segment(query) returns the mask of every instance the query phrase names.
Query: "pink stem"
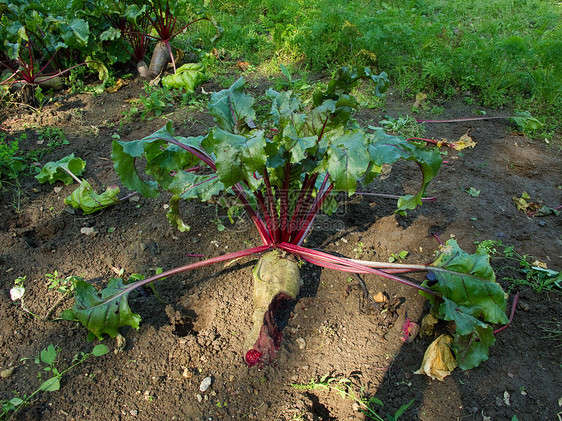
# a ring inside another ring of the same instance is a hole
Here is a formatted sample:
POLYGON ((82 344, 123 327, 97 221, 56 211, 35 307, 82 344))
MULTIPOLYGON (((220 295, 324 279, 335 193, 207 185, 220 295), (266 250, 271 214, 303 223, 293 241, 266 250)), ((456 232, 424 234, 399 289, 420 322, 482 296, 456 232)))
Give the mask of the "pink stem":
POLYGON ((450 123, 459 122, 474 121, 483 120, 498 119, 502 119, 513 118, 513 116, 496 116, 492 117, 476 117, 459 119, 441 120, 429 120, 417 119, 416 121, 419 123, 450 123))
POLYGON ((441 296, 438 293, 415 283, 393 275, 381 270, 375 269, 350 261, 346 259, 334 256, 327 253, 309 249, 304 247, 284 242, 278 245, 277 247, 296 255, 300 256, 306 260, 310 259, 314 261, 313 263, 322 266, 322 265, 339 266, 339 270, 352 273, 369 273, 381 276, 398 282, 425 292, 435 296, 441 296))
POLYGON ((507 328, 511 324, 516 310, 516 306, 518 302, 519 296, 519 292, 517 292, 514 299, 512 306, 509 322, 505 325, 498 329, 494 331, 493 330, 493 335, 495 335, 500 332, 507 328))

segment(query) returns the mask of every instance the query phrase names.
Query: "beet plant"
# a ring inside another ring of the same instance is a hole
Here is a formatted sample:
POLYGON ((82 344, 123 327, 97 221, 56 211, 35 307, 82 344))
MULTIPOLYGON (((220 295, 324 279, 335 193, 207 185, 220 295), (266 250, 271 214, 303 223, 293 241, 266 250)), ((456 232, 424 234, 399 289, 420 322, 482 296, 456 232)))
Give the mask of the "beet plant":
POLYGON ((206 202, 226 194, 235 196, 257 229, 263 245, 216 257, 168 270, 143 280, 127 284, 121 278, 112 278, 105 289, 98 293, 93 286, 83 281, 77 283, 75 306, 63 314, 66 319, 80 321, 90 330, 90 338, 117 335, 119 326, 129 325, 138 328, 140 316, 131 311, 127 302, 128 294, 136 288, 173 275, 215 263, 256 255, 260 257, 253 271, 254 285, 254 302, 253 327, 246 340, 244 359, 249 366, 270 363, 275 357, 282 339, 282 332, 275 320, 275 314, 284 300, 297 298, 302 284, 298 262, 305 261, 326 268, 357 274, 370 274, 393 280, 417 289, 431 300, 433 314, 438 318, 454 322, 456 329, 451 347, 461 368, 472 368, 487 359, 488 349, 494 342, 492 323, 507 323, 505 293, 497 283, 487 255, 479 252, 473 255, 463 252, 453 239, 441 248, 432 264, 418 265, 363 261, 338 256, 303 246, 319 212, 336 208, 335 192, 355 193, 358 183, 368 184, 382 173, 383 166, 401 160, 414 161, 421 170, 420 188, 416 194, 403 196, 397 201, 397 212, 405 212, 421 204, 427 185, 439 170, 441 159, 438 150, 425 149, 379 130, 372 135, 362 129, 352 115, 359 104, 349 91, 362 79, 371 79, 381 94, 389 83, 385 74, 373 75, 368 68, 342 68, 328 84, 326 89, 315 93, 307 108, 293 92, 268 90, 267 95, 271 101, 270 119, 274 127, 258 128, 253 96, 244 92, 245 81, 241 78, 228 89, 212 94, 209 108, 217 123, 206 136, 182 137, 174 135, 171 124, 143 139, 132 141, 114 140, 112 155, 115 168, 125 186, 147 197, 157 197, 163 190, 173 193, 167 217, 172 224, 183 230, 188 226, 180 217, 178 203, 182 199, 206 202), (401 274, 414 271, 427 271, 427 278, 421 284, 405 278, 401 274))

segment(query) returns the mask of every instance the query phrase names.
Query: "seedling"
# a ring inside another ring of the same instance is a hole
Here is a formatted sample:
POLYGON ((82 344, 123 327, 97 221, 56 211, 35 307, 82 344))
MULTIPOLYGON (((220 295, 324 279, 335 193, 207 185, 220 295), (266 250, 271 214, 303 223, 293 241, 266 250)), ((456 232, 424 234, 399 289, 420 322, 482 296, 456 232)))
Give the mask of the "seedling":
POLYGON ((464 193, 465 191, 469 196, 474 197, 478 197, 480 194, 480 190, 478 190, 473 187, 469 187, 468 189, 464 189, 464 193))
MULTIPOLYGON (((403 136, 407 138, 413 138, 418 137, 422 134, 423 130, 423 126, 417 122, 414 118, 409 115, 405 116, 399 116, 398 118, 394 118, 389 116, 385 116, 385 120, 379 122, 380 126, 385 130, 395 134, 403 136)), ((371 128, 376 130, 377 128, 369 126, 371 128)))
POLYGON ((389 261, 390 263, 397 262, 401 262, 407 257, 408 253, 408 251, 404 250, 397 253, 392 253, 390 257, 389 256, 389 261))
POLYGON ((246 340, 244 360, 250 366, 272 362, 280 346, 282 334, 274 315, 284 300, 297 298, 301 285, 298 258, 325 268, 359 274, 374 274, 416 288, 430 300, 434 315, 456 323, 457 329, 453 345, 459 366, 464 369, 475 367, 487 358, 488 348, 494 341, 491 323, 507 323, 505 296, 484 253, 470 255, 461 250, 454 240, 447 241, 430 265, 410 265, 349 259, 302 246, 320 211, 333 212, 338 205, 330 193, 338 191, 353 195, 359 181, 368 184, 382 173, 383 166, 404 159, 417 163, 422 173, 420 189, 416 194, 403 196, 397 202, 397 212, 403 213, 421 204, 426 187, 438 171, 441 161, 438 151, 419 147, 402 138, 388 135, 381 130, 368 135, 351 116, 358 103, 349 93, 361 79, 372 80, 381 94, 387 88, 386 74, 375 75, 367 68, 341 68, 325 89, 314 94, 309 112, 292 92, 267 91, 272 104, 270 114, 273 127, 258 128, 259 119, 253 107, 254 99, 243 90, 245 82, 241 77, 231 88, 212 94, 210 108, 217 124, 204 136, 186 138, 174 135, 171 124, 143 139, 129 142, 114 139, 112 156, 115 168, 125 186, 148 197, 157 197, 163 189, 173 194, 168 211, 168 221, 179 227, 185 227, 178 208, 179 199, 209 201, 216 197, 235 196, 257 230, 264 245, 211 258, 183 266, 128 284, 120 278, 110 278, 107 288, 98 293, 94 286, 82 281, 77 283, 75 306, 62 314, 65 319, 79 321, 89 329, 89 338, 118 335, 118 327, 128 325, 138 328, 140 316, 131 312, 127 302, 127 295, 135 289, 160 279, 208 265, 256 255, 261 256, 254 270, 254 325, 246 340), (420 284, 399 275, 411 271, 428 271, 428 279, 420 284), (142 167, 148 178, 141 178, 135 164, 145 158, 147 165, 142 167))

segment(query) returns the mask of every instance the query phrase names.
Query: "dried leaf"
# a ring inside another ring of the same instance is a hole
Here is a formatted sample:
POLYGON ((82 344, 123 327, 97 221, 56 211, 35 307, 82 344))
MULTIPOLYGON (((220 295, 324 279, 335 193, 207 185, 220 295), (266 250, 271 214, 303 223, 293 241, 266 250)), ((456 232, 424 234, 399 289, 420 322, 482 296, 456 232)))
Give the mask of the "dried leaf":
POLYGON ((448 345, 453 340, 450 336, 445 334, 440 336, 433 342, 430 345, 425 352, 421 368, 413 374, 426 374, 434 380, 443 381, 445 377, 449 375, 457 366, 456 361, 448 345))
POLYGON ((466 148, 473 148, 477 145, 476 144, 470 136, 468 136, 468 131, 467 133, 460 137, 459 141, 449 143, 451 144, 448 145, 452 147, 456 150, 462 150, 466 148))
POLYGON ((533 262, 533 266, 540 267, 538 268, 546 269, 548 268, 547 264, 538 260, 536 260, 533 262))
POLYGON ((114 93, 121 89, 122 87, 127 85, 127 81, 126 83, 123 79, 118 79, 114 84, 106 89, 106 92, 110 93, 114 93))
POLYGON ((388 301, 387 297, 381 292, 380 291, 375 295, 373 296, 373 300, 377 303, 381 303, 386 302, 388 301))

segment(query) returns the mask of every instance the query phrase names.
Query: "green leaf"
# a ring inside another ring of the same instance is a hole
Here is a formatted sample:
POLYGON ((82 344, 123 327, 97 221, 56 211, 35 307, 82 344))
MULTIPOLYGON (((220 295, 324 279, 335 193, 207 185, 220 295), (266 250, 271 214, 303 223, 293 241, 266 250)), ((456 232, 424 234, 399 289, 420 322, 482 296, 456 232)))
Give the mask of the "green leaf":
POLYGON ((39 386, 39 390, 44 391, 52 392, 54 391, 58 391, 60 388, 60 381, 59 377, 52 377, 45 381, 39 386))
POLYGON ((241 133, 249 131, 255 128, 255 123, 256 115, 253 107, 254 99, 243 91, 245 83, 245 79, 241 77, 229 88, 213 94, 209 106, 210 113, 214 116, 216 122, 219 128, 225 131, 233 133, 241 133))
POLYGON ((523 112, 517 112, 515 117, 511 117, 511 121, 515 122, 519 129, 525 132, 531 132, 540 129, 544 124, 535 118, 531 116, 530 112, 527 111, 523 112))
POLYGON ((67 45, 72 48, 80 48, 86 46, 88 42, 89 34, 89 23, 82 19, 74 19, 66 24, 61 25, 61 36, 67 45))
POLYGON ((132 327, 138 329, 141 318, 138 314, 131 312, 127 300, 128 293, 121 295, 116 298, 111 298, 123 291, 126 287, 121 278, 111 278, 106 288, 99 292, 96 290, 94 286, 80 279, 76 282, 75 301, 73 308, 63 312, 62 316, 65 320, 81 322, 91 333, 100 340, 103 340, 105 333, 113 338, 119 333, 117 328, 128 325, 132 327))
POLYGON ((418 164, 422 172, 422 183, 420 188, 415 195, 406 195, 399 199, 397 212, 402 213, 406 210, 413 209, 417 206, 422 204, 422 198, 428 185, 438 172, 442 161, 441 157, 437 149, 425 149, 417 146, 409 142, 402 138, 388 135, 380 129, 375 131, 372 137, 372 141, 368 147, 369 152, 373 166, 367 175, 365 182, 369 182, 380 173, 383 164, 392 164, 401 159, 413 161, 418 164))
POLYGON ((82 209, 84 214, 90 214, 105 208, 119 203, 118 195, 120 190, 117 186, 109 186, 104 193, 100 194, 97 193, 86 180, 82 180, 82 184, 68 197, 64 200, 65 204, 69 205, 77 209, 82 209))
POLYGON ((49 182, 51 184, 58 180, 62 181, 67 185, 75 181, 73 177, 68 173, 70 172, 77 176, 81 175, 85 168, 86 162, 81 159, 74 156, 74 154, 65 157, 58 161, 45 164, 40 172, 35 178, 41 183, 49 182))
POLYGON ((108 353, 109 352, 109 348, 104 344, 99 344, 93 347, 92 354, 93 355, 97 357, 102 356, 108 353))
POLYGON ((51 343, 47 348, 42 350, 40 354, 40 358, 42 362, 48 365, 52 365, 56 360, 57 356, 57 352, 55 348, 51 343))
POLYGON ((254 172, 262 170, 266 163, 265 148, 266 142, 263 131, 256 131, 243 135, 236 135, 215 127, 203 142, 203 147, 207 150, 212 151, 216 157, 216 168, 218 177, 225 187, 229 187, 243 180, 250 182, 254 177, 254 172))
POLYGON ((174 194, 170 200, 170 204, 166 216, 171 225, 175 226, 180 232, 185 232, 190 230, 190 226, 185 223, 182 219, 179 212, 179 204, 180 196, 175 195, 174 194))
POLYGON ((128 188, 141 194, 145 197, 156 197, 159 195, 158 184, 152 180, 148 181, 144 181, 139 176, 135 164, 135 158, 142 156, 143 150, 142 148, 138 154, 131 154, 130 150, 131 146, 142 145, 142 141, 128 142, 124 142, 114 139, 112 143, 112 151, 111 156, 114 163, 114 168, 120 178, 122 183, 128 188), (125 152, 126 146, 129 152, 125 152))
POLYGON ((463 369, 473 368, 487 359, 489 348, 494 342, 491 323, 508 324, 508 319, 505 313, 506 309, 506 296, 500 285, 495 282, 495 275, 489 263, 489 256, 479 249, 475 254, 468 254, 461 249, 455 240, 449 240, 439 253, 436 259, 431 265, 437 269, 430 271, 435 277, 435 284, 426 281, 423 285, 442 295, 438 297, 422 294, 428 297, 432 305, 432 312, 440 318, 449 321, 454 321, 457 329, 455 333, 452 348, 455 353, 459 367, 463 369))
POLYGON ((206 154, 201 147, 201 141, 203 137, 186 138, 182 137, 174 137, 171 122, 151 135, 139 140, 126 142, 113 139, 112 158, 114 162, 114 167, 124 185, 128 188, 139 192, 146 197, 157 197, 159 193, 158 185, 167 190, 174 179, 172 173, 184 170, 198 163, 199 159, 184 147, 188 147, 206 154), (146 158, 145 174, 152 176, 155 180, 145 180, 141 179, 135 166, 136 158, 146 158))
POLYGON ((347 131, 347 132, 331 141, 331 147, 328 149, 327 156, 326 168, 329 173, 334 185, 334 189, 338 191, 346 191, 352 194, 355 192, 358 180, 366 171, 370 162, 369 155, 367 151, 367 138, 362 130, 347 131))
POLYGON ((204 66, 199 63, 187 63, 177 69, 175 74, 163 77, 161 81, 163 86, 169 89, 184 89, 188 93, 193 93, 196 87, 203 83, 206 79, 204 66))

